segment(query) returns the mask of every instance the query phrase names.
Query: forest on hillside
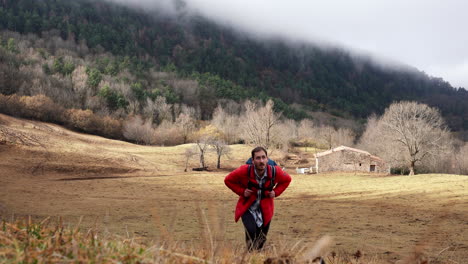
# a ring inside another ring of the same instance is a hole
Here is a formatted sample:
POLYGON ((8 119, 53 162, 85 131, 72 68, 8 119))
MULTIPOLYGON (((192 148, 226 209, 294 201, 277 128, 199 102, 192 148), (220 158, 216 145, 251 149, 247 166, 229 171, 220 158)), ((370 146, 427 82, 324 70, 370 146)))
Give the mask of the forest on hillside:
POLYGON ((122 69, 117 66, 127 63, 128 69, 136 78, 135 83, 139 83, 142 97, 151 97, 153 86, 147 72, 151 67, 160 72, 170 72, 176 74, 178 78, 195 80, 200 84, 199 97, 193 103, 171 89, 162 92, 167 101, 174 103, 184 103, 200 106, 202 119, 209 119, 219 100, 228 99, 238 102, 247 99, 274 100, 276 109, 288 117, 298 120, 309 116, 309 111, 323 111, 349 118, 365 118, 373 113, 381 113, 392 101, 407 100, 420 101, 439 108, 453 131, 468 130, 467 104, 468 93, 465 89, 456 88, 439 78, 428 76, 424 73, 412 68, 398 69, 383 68, 364 58, 356 59, 342 49, 322 49, 306 43, 291 44, 284 40, 274 39, 259 41, 232 29, 220 26, 202 17, 189 15, 184 12, 182 3, 179 7, 179 15, 169 17, 162 10, 151 14, 102 1, 18 0, 3 0, 0 9, 0 29, 24 34, 33 33, 42 38, 48 38, 50 31, 64 40, 88 47, 77 54, 81 58, 90 53, 110 53, 116 58, 113 62, 102 61, 95 68, 102 73, 108 68, 108 73, 115 74, 122 69))
MULTIPOLYGON (((408 150, 394 147, 391 154, 384 145, 376 145, 385 130, 380 115, 399 100, 415 101, 435 107, 431 111, 442 113, 440 132, 444 135, 436 147, 431 149, 431 159, 417 160, 419 171, 462 172, 468 147, 465 140, 467 120, 466 90, 453 88, 441 79, 429 77, 415 69, 399 70, 385 69, 364 59, 359 61, 343 50, 325 50, 309 45, 292 45, 280 40, 258 41, 231 29, 221 27, 200 17, 169 17, 162 14, 146 14, 120 6, 99 1, 22 0, 18 1, 3 0, 0 10, 0 112, 15 116, 56 123, 78 131, 144 144, 168 146, 196 142, 196 148, 187 151, 186 156, 201 155, 206 151, 215 151, 219 159, 229 153, 229 144, 246 143, 285 150, 299 146, 329 149, 342 145, 361 147, 392 161, 392 166, 405 170, 408 160, 399 159, 408 150), (448 123, 450 130, 445 129, 443 123, 448 123), (458 138, 452 138, 454 130, 458 138)), ((0 139, 7 132, 1 128, 0 139)), ((200 168, 206 167, 200 158, 200 168)))

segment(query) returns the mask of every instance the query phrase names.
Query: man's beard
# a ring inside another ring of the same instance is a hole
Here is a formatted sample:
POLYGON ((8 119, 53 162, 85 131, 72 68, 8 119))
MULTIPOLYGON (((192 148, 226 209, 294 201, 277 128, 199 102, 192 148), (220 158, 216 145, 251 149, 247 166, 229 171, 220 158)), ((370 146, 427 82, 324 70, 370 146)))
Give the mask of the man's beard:
POLYGON ((264 170, 266 166, 266 164, 262 164, 264 163, 260 164, 259 164, 254 167, 258 170, 264 170))

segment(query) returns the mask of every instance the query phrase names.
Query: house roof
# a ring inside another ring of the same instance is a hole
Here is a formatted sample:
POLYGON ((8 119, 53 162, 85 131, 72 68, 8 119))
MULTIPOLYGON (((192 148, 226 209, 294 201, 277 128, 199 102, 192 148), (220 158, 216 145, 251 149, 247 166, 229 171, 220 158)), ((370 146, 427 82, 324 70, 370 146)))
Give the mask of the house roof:
POLYGON ((379 157, 371 155, 370 159, 371 157, 371 161, 372 160, 383 162, 385 161, 379 157))
MULTIPOLYGON (((363 153, 363 154, 371 156, 372 155, 369 152, 362 150, 345 146, 340 146, 323 152, 317 153, 315 155, 316 157, 320 157, 325 156, 331 154, 335 152, 346 150, 347 150, 355 152, 363 153)), ((376 157, 374 156, 372 156, 372 157, 376 157)))

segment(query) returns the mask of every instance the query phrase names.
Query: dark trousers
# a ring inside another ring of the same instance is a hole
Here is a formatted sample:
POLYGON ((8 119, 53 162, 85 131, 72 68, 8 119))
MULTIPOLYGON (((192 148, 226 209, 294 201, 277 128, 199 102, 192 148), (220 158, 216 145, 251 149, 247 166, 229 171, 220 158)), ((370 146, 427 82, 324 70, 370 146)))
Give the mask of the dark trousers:
POLYGON ((269 229, 270 223, 265 226, 265 225, 258 227, 252 215, 248 210, 242 217, 242 221, 244 225, 246 238, 247 247, 249 251, 262 249, 266 241, 266 237, 269 229))

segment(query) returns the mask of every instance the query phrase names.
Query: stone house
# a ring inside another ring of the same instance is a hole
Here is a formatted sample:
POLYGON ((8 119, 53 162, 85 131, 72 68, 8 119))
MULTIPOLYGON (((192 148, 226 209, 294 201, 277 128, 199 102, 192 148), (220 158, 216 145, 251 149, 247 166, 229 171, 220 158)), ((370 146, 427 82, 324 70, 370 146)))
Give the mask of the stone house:
POLYGON ((384 160, 365 151, 344 146, 340 146, 333 149, 315 154, 315 172, 317 173, 335 171, 351 171, 385 173, 390 173, 390 167, 384 160))

